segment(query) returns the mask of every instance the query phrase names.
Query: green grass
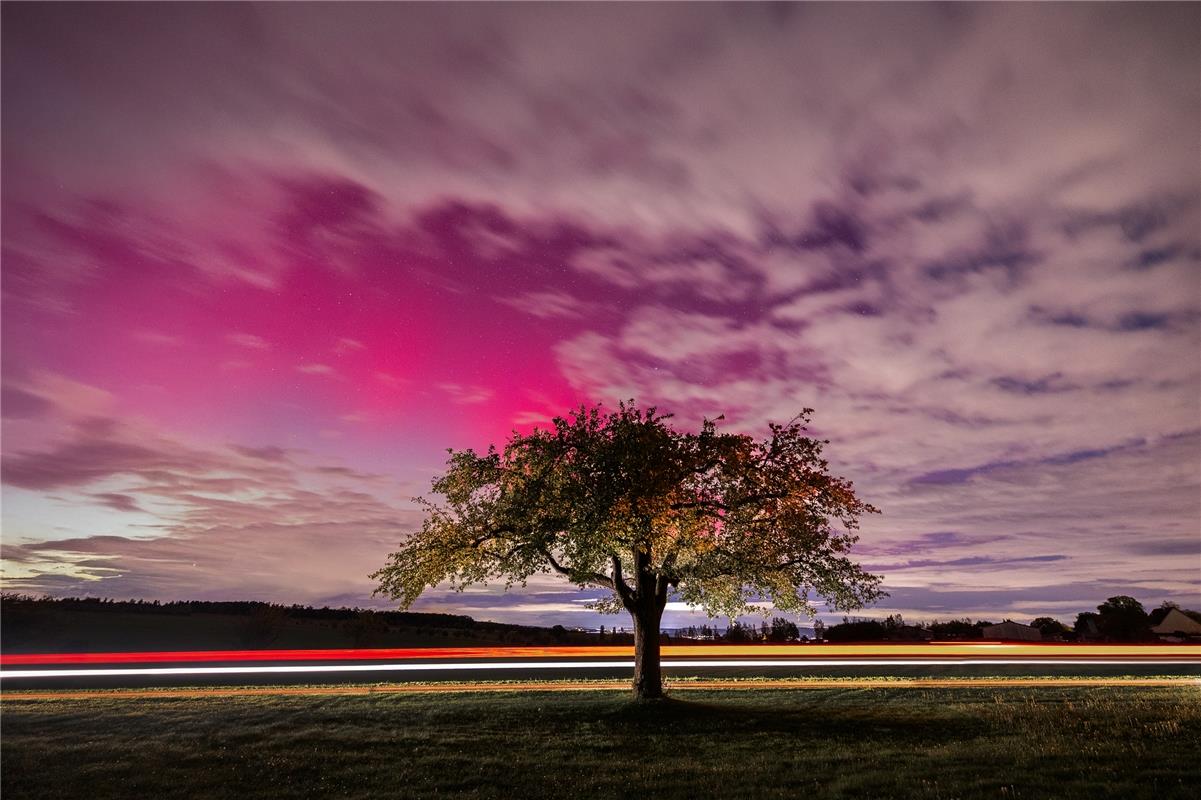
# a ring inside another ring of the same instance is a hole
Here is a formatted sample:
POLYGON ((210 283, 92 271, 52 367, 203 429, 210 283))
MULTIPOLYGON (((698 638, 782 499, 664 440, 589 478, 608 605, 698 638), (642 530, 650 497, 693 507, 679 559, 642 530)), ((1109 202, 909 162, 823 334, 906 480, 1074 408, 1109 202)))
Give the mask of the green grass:
POLYGON ((760 797, 769 798, 1190 798, 1201 781, 1201 692, 1195 688, 1015 688, 1001 689, 821 689, 749 691, 688 690, 665 702, 639 705, 614 692, 179 699, 25 700, 6 692, 0 717, 0 787, 6 800, 26 798, 310 798, 314 797, 651 798, 760 797))

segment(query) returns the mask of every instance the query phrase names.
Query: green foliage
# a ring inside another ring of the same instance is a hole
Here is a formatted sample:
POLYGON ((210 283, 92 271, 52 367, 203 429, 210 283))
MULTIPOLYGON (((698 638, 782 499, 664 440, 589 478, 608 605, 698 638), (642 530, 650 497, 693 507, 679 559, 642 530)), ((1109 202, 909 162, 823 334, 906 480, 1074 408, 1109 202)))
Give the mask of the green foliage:
POLYGON ((878 577, 867 573, 848 558, 860 516, 877 510, 856 497, 851 482, 829 474, 822 441, 805 436, 808 409, 787 425, 772 424, 765 440, 717 431, 716 421, 705 420, 699 433, 676 432, 654 408, 640 409, 632 401, 607 414, 600 406, 582 407, 529 434, 514 433, 504 449, 450 451, 446 472, 431 487, 445 502, 421 499, 427 512, 423 525, 372 577, 379 581, 378 591, 409 607, 425 589, 446 582, 457 589, 500 579, 509 587, 539 573, 558 573, 577 585, 610 589, 602 608, 656 619, 669 595, 700 607, 713 616, 741 614, 768 600, 782 611, 812 613, 816 595, 838 609, 857 609, 881 596, 878 577))

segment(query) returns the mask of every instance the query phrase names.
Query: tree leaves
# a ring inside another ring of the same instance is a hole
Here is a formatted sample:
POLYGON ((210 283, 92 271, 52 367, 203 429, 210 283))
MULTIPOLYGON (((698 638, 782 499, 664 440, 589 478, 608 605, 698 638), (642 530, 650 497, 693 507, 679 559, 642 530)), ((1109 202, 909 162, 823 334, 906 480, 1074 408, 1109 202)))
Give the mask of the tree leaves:
POLYGON ((607 414, 601 406, 581 407, 526 435, 514 433, 502 451, 450 451, 446 472, 431 485, 444 502, 422 501, 427 511, 421 530, 405 542, 372 577, 379 581, 378 591, 409 607, 425 589, 446 582, 456 589, 502 579, 508 588, 538 573, 557 573, 579 586, 598 586, 614 592, 602 605, 609 609, 662 608, 669 595, 699 607, 712 615, 736 615, 765 600, 782 610, 813 613, 812 600, 819 595, 836 608, 852 610, 881 597, 880 578, 865 572, 849 558, 860 516, 877 510, 857 497, 850 481, 829 474, 822 442, 805 435, 809 408, 785 425, 771 424, 766 439, 719 432, 715 420, 705 420, 697 433, 675 431, 655 408, 640 409, 632 400, 607 414))

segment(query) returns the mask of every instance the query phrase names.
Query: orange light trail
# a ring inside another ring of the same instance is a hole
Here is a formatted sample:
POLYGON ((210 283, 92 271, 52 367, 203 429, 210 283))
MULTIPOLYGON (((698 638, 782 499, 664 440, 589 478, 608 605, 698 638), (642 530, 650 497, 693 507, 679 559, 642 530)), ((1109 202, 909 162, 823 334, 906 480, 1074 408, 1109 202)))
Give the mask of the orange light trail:
MULTIPOLYGON (((0 654, 0 666, 38 665, 320 661, 325 662, 558 658, 631 658, 634 654, 633 646, 582 646, 538 647, 508 647, 232 650, 55 653, 0 654)), ((1144 661, 1159 658, 1201 659, 1201 645, 1085 644, 981 642, 907 644, 705 645, 665 645, 660 648, 662 657, 715 658, 802 658, 818 660, 825 658, 1048 658, 1059 659, 1136 658, 1144 661)))
MULTIPOLYGON (((629 682, 608 681, 604 682, 480 682, 474 683, 242 687, 94 690, 24 690, 5 693, 5 701, 163 699, 199 699, 217 697, 296 696, 329 696, 387 694, 437 694, 606 691, 631 691, 629 682)), ((1066 677, 1026 679, 970 678, 950 679, 928 678, 906 679, 855 679, 809 680, 765 679, 728 681, 716 680, 668 681, 666 687, 669 691, 779 689, 915 689, 1093 687, 1201 687, 1201 678, 1086 678, 1066 677)))

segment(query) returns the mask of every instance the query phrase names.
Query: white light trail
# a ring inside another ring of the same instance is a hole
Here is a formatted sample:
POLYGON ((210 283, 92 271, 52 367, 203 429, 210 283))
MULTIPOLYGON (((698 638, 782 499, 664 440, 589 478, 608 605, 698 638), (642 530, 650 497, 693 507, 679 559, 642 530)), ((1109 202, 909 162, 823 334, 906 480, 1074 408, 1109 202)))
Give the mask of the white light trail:
MULTIPOLYGON (((440 662, 364 664, 340 664, 118 668, 0 670, 0 680, 30 678, 130 677, 287 674, 523 670, 633 669, 634 661, 613 661, 440 662)), ((1047 659, 1028 658, 1006 659, 916 659, 740 659, 718 660, 663 660, 662 668, 826 667, 887 666, 982 666, 991 665, 1146 666, 1150 664, 1201 666, 1201 660, 1125 659, 1047 659)))

